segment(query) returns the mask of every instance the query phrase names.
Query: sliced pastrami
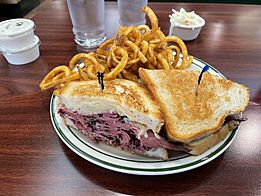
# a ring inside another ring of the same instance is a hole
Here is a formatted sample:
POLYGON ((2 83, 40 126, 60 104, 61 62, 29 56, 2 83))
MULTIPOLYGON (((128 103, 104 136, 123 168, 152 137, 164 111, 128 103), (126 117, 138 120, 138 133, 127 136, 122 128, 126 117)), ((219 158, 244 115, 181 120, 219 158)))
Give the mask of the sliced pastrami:
POLYGON ((142 153, 149 150, 149 149, 162 147, 163 148, 171 150, 180 150, 184 151, 184 147, 168 142, 164 137, 156 138, 154 134, 151 130, 147 130, 148 137, 141 136, 139 140, 137 137, 139 130, 126 116, 121 116, 117 113, 107 112, 98 114, 86 115, 82 115, 77 112, 74 112, 62 106, 57 112, 64 118, 70 119, 77 128, 90 139, 96 142, 100 142, 118 147, 124 150, 138 153, 142 153))
POLYGON ((161 147, 169 150, 178 151, 182 151, 187 152, 188 150, 182 145, 175 144, 168 141, 164 138, 163 137, 157 138, 155 136, 153 132, 152 131, 148 131, 148 137, 146 138, 143 136, 142 135, 140 139, 143 145, 149 148, 156 148, 161 147))
POLYGON ((86 115, 82 115, 77 112, 73 112, 68 109, 64 107, 61 107, 58 112, 62 117, 65 117, 71 120, 77 129, 81 130, 82 133, 92 140, 96 142, 102 142, 106 144, 112 145, 119 148, 135 152, 139 152, 141 153, 148 150, 148 148, 142 144, 140 140, 135 137, 139 131, 137 127, 136 127, 128 120, 126 116, 121 116, 116 113, 107 112, 98 114, 86 115))

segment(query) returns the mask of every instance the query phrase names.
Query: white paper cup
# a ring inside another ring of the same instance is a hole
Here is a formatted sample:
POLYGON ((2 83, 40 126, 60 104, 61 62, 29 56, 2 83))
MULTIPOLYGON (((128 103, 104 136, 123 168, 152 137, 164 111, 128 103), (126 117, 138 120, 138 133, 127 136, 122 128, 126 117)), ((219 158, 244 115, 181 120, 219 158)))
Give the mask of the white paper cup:
POLYGON ((38 37, 35 34, 33 43, 25 47, 17 49, 13 49, 9 50, 5 49, 6 50, 1 49, 2 52, 7 61, 11 64, 16 65, 21 65, 26 64, 32 62, 38 58, 40 54, 39 49, 40 41, 38 37))
POLYGON ((169 32, 169 35, 172 36, 172 35, 180 37, 182 40, 187 41, 193 40, 197 38, 202 28, 205 24, 205 20, 204 19, 200 17, 199 20, 199 24, 194 26, 190 25, 191 26, 184 25, 178 24, 180 25, 171 24, 169 32))
POLYGON ((0 22, 0 47, 9 50, 20 48, 33 44, 34 40, 34 33, 35 25, 33 21, 28 19, 10 19, 12 20, 7 20, 0 22))

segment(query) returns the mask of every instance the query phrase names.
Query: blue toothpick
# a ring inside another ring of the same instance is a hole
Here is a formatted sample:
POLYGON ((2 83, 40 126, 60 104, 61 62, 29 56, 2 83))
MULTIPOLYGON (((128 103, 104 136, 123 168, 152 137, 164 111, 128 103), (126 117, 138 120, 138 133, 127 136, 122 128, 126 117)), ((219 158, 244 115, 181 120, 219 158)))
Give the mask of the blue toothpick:
POLYGON ((104 90, 104 85, 103 80, 104 74, 102 72, 98 72, 97 74, 98 80, 99 83, 102 91, 104 90))
POLYGON ((198 89, 198 88, 202 79, 203 73, 206 73, 204 72, 208 71, 209 67, 208 65, 205 65, 201 72, 199 76, 198 81, 195 92, 196 96, 198 95, 198 91, 197 93, 198 89))

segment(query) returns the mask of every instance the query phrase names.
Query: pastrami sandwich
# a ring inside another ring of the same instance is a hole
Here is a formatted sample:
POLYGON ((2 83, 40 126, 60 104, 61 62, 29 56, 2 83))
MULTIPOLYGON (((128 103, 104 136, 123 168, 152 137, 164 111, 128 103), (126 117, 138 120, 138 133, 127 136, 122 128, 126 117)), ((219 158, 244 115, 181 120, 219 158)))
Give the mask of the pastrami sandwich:
POLYGON ((91 140, 95 142, 101 142, 136 154, 168 160, 168 155, 167 150, 185 150, 185 148, 174 145, 158 135, 164 123, 161 112, 156 102, 145 88, 139 84, 128 80, 120 79, 116 79, 111 81, 104 81, 104 90, 101 90, 96 80, 73 82, 68 83, 61 91, 59 96, 60 104, 58 108, 58 112, 66 124, 70 126, 73 124, 73 126, 84 134, 91 140))
POLYGON ((204 73, 200 85, 197 87, 198 80, 200 73, 199 71, 175 70, 171 70, 167 71, 163 70, 149 70, 141 68, 140 67, 139 72, 140 77, 147 87, 152 93, 159 104, 161 108, 165 122, 165 131, 168 138, 174 142, 179 142, 190 149, 190 154, 197 155, 201 154, 221 141, 228 135, 229 131, 235 129, 244 118, 238 114, 244 111, 249 101, 249 89, 242 85, 209 73, 204 73))

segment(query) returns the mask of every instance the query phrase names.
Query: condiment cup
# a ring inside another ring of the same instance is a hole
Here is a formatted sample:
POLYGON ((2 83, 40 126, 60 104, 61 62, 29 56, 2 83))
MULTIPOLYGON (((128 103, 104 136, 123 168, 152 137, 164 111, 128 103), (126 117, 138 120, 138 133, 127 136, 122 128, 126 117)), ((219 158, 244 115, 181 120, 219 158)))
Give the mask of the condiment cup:
POLYGON ((193 40, 197 38, 202 28, 205 24, 205 20, 194 12, 195 11, 189 12, 188 13, 185 9, 181 8, 180 11, 176 11, 175 9, 172 9, 173 13, 169 16, 171 25, 170 26, 169 35, 174 35, 179 37, 183 40, 187 41, 189 40, 193 40))
POLYGON ((21 65, 26 64, 32 62, 38 58, 40 54, 39 51, 40 40, 39 40, 38 36, 34 35, 34 39, 33 43, 27 46, 21 48, 13 49, 6 49, 0 48, 1 51, 6 59, 10 64, 17 65, 21 65))
POLYGON ((205 24, 205 20, 203 18, 199 18, 200 22, 198 25, 190 26, 180 24, 178 25, 173 25, 173 23, 170 27, 169 35, 174 35, 179 37, 183 40, 186 41, 193 40, 197 38, 202 28, 205 24))
POLYGON ((9 50, 20 48, 27 46, 31 44, 35 41, 34 38, 34 33, 35 25, 33 21, 28 19, 24 19, 20 18, 22 19, 13 19, 7 20, 0 22, 0 47, 9 50))

